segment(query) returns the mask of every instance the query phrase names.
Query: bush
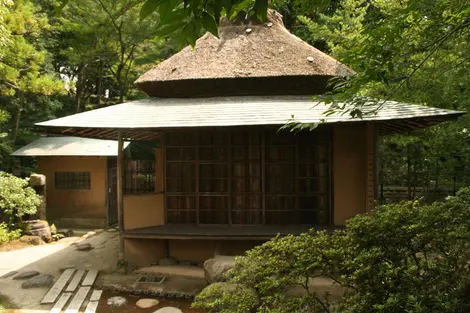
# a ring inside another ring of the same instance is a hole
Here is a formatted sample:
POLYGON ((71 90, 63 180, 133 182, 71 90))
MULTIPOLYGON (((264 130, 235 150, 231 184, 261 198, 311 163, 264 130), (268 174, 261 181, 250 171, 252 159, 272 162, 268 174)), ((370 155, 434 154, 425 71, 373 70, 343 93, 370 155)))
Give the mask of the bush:
POLYGON ((0 172, 0 217, 5 216, 10 217, 10 220, 21 217, 26 214, 34 214, 41 202, 41 198, 28 184, 28 179, 22 179, 10 174, 4 172, 0 172))
MULTIPOLYGON (((236 265, 230 274, 232 278, 230 282, 245 285, 255 290, 260 301, 256 312, 344 312, 367 313, 371 312, 390 313, 400 312, 427 313, 457 313, 470 312, 470 189, 464 189, 446 202, 424 206, 415 201, 378 207, 373 214, 356 216, 348 222, 346 228, 330 234, 314 231, 297 236, 278 237, 247 252, 246 256, 237 259, 236 265), (315 284, 315 280, 326 278, 335 283, 336 289, 340 288, 344 295, 333 299, 329 290, 320 290, 315 284)), ((222 307, 233 307, 235 300, 240 305, 246 305, 243 298, 233 297, 229 299, 222 298, 217 302, 218 310, 222 307)), ((202 297, 198 295, 193 306, 201 307, 202 297)))
POLYGON ((197 306, 201 309, 206 310, 211 310, 218 313, 242 313, 249 312, 258 305, 257 293, 253 290, 243 285, 223 282, 216 282, 205 288, 198 296, 197 306))
POLYGON ((10 231, 5 223, 0 223, 0 245, 2 245, 9 242, 9 241, 19 239, 21 235, 21 230, 16 230, 10 231))

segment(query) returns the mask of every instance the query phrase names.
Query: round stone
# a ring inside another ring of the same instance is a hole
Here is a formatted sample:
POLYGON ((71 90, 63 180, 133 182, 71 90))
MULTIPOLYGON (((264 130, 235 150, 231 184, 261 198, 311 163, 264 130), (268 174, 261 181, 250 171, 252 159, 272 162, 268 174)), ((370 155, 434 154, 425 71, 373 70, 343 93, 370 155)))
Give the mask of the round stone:
POLYGON ((127 302, 126 298, 120 296, 116 296, 107 299, 107 304, 110 306, 119 307, 127 304, 127 302))
POLYGON ((93 247, 90 243, 81 243, 83 244, 78 244, 76 245, 76 249, 79 251, 89 251, 94 248, 93 247))
POLYGON ((14 280, 27 279, 31 278, 32 277, 36 276, 40 274, 38 271, 26 271, 28 272, 23 272, 17 275, 13 278, 14 280))
POLYGON ((23 282, 21 286, 23 289, 34 288, 45 287, 49 287, 53 285, 53 276, 51 275, 38 275, 23 282))
POLYGON ((142 309, 149 308, 155 306, 159 304, 159 301, 155 299, 143 298, 145 299, 141 299, 136 302, 136 306, 140 307, 138 308, 144 308, 142 309))
POLYGON ((181 310, 175 307, 163 307, 163 308, 156 310, 158 311, 152 312, 155 313, 184 313, 181 310))

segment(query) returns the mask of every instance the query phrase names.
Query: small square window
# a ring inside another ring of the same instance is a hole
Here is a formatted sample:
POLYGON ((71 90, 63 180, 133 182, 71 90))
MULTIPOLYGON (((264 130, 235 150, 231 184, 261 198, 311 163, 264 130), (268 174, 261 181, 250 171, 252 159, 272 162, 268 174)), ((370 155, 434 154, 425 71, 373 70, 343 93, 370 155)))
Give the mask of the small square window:
POLYGON ((89 190, 91 187, 91 176, 90 172, 55 172, 55 189, 70 189, 89 190))

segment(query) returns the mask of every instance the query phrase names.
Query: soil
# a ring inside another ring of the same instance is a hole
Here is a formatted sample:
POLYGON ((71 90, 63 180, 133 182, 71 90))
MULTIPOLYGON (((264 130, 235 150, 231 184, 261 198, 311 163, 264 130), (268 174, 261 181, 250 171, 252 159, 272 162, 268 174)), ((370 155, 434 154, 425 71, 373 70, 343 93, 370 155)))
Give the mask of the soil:
POLYGON ((2 245, 0 245, 0 252, 4 252, 9 251, 19 250, 31 247, 33 246, 29 244, 22 242, 18 240, 14 240, 2 245))
POLYGON ((159 309, 163 307, 170 306, 178 308, 184 312, 182 313, 205 313, 202 311, 189 308, 192 302, 188 300, 176 300, 172 299, 154 298, 160 301, 159 305, 150 308, 144 309, 137 307, 135 304, 138 300, 145 297, 141 297, 124 293, 117 293, 109 292, 105 291, 102 295, 97 311, 97 313, 152 313, 159 309), (120 296, 124 297, 128 300, 128 304, 124 306, 116 308, 107 305, 107 299, 114 296, 120 296))

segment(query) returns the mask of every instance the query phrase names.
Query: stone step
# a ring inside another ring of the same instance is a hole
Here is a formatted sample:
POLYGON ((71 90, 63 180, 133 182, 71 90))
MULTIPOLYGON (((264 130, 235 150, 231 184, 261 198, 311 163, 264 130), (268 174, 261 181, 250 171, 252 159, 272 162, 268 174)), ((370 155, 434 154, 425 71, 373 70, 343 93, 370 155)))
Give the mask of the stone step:
POLYGON ((163 266, 157 265, 159 266, 152 266, 138 269, 133 273, 144 275, 162 276, 179 277, 192 278, 203 279, 205 278, 204 273, 204 269, 196 266, 175 265, 163 266))

